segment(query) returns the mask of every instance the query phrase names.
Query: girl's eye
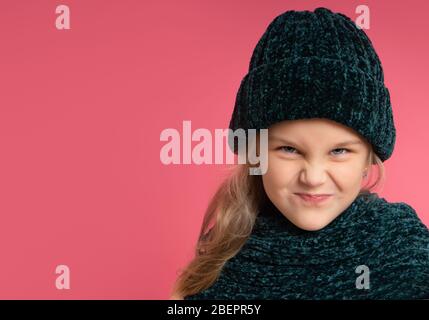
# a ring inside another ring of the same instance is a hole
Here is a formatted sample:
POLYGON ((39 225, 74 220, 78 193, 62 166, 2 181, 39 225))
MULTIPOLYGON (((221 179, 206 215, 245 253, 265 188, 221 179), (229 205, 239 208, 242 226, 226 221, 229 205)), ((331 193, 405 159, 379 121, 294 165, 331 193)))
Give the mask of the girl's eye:
POLYGON ((344 154, 349 152, 351 150, 344 148, 336 148, 338 149, 334 149, 334 151, 337 150, 343 150, 347 152, 344 153, 337 153, 340 154, 344 154))
MULTIPOLYGON (((337 150, 344 151, 346 152, 335 153, 333 154, 339 155, 348 153, 351 150, 344 148, 339 148, 332 150, 335 151, 339 151, 337 150)), ((291 149, 296 151, 296 149, 290 146, 281 146, 283 147, 279 147, 278 149, 285 150, 289 149, 289 150, 291 149)), ((289 153, 288 151, 284 151, 287 153, 289 153)), ((290 152, 292 153, 293 153, 295 152, 290 152)))
POLYGON ((283 146, 277 149, 279 149, 284 150, 288 148, 295 150, 296 150, 296 149, 290 146, 283 146))

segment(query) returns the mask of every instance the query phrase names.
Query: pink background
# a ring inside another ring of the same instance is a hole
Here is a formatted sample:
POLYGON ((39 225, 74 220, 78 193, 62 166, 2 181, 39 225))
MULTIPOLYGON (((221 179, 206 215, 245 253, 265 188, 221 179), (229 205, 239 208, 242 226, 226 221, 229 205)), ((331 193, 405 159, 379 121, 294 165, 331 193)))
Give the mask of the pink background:
MULTIPOLYGON (((303 10, 323 6, 356 18, 355 9, 362 1, 296 1, 202 0, 31 1, 2 0, 0 14, 0 212, 1 216, 0 231, 1 260, 0 269, 0 298, 105 299, 167 299, 178 269, 190 259, 208 201, 225 175, 225 165, 162 165, 159 156, 161 147, 160 134, 163 129, 174 128, 181 131, 183 120, 192 120, 192 128, 227 128, 240 81, 247 71, 249 60, 257 41, 274 17, 288 9, 303 10), (54 27, 56 5, 69 4, 71 11, 71 30, 58 30, 54 27), (71 270, 71 290, 58 290, 55 286, 55 266, 66 264, 71 270)), ((429 138, 427 94, 429 9, 428 1, 404 1, 375 0, 365 2, 371 9, 371 29, 367 31, 382 61, 386 84, 390 90, 397 130, 397 144, 392 158, 386 162, 387 180, 381 195, 392 202, 403 201, 413 206, 425 223, 429 225, 429 207, 427 192, 429 153, 427 149, 429 138)))

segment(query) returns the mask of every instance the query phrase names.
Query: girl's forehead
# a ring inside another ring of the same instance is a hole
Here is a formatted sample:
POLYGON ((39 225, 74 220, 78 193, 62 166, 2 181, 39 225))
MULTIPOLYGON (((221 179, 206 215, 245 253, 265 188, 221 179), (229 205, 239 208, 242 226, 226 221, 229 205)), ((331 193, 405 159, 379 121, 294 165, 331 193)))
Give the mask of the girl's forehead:
POLYGON ((359 141, 361 145, 366 145, 366 147, 371 149, 370 143, 359 133, 352 128, 346 126, 329 119, 325 119, 313 118, 314 119, 293 120, 289 120, 276 123, 268 128, 268 140, 273 142, 276 140, 284 142, 289 142, 301 145, 312 145, 316 144, 319 146, 343 144, 359 141))
POLYGON ((287 120, 276 123, 268 128, 269 135, 295 135, 300 136, 298 135, 306 136, 315 134, 319 135, 333 135, 331 136, 341 135, 346 137, 349 136, 355 136, 359 134, 351 128, 337 122, 327 119, 323 119, 315 118, 313 119, 287 120))

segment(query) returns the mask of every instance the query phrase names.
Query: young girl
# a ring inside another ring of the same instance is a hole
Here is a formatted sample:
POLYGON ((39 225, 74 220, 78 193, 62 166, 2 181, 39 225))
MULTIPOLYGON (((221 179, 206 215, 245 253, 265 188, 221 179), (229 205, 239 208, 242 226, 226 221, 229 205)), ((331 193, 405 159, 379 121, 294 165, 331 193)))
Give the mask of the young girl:
MULTIPOLYGON (((268 170, 262 175, 249 175, 250 162, 237 165, 228 179, 221 185, 209 205, 203 221, 194 259, 183 269, 173 288, 171 299, 429 299, 429 232, 412 207, 403 202, 391 203, 372 192, 384 179, 383 162, 393 154, 396 134, 388 90, 385 86, 381 64, 371 42, 348 16, 319 7, 315 11, 288 11, 275 18, 268 27, 253 52, 248 73, 241 83, 229 129, 268 129, 268 145, 265 150, 258 139, 254 140, 258 153, 267 152, 268 170), (376 181, 372 183, 373 164, 378 167, 376 181)), ((235 154, 243 151, 232 137, 230 145, 235 154)))

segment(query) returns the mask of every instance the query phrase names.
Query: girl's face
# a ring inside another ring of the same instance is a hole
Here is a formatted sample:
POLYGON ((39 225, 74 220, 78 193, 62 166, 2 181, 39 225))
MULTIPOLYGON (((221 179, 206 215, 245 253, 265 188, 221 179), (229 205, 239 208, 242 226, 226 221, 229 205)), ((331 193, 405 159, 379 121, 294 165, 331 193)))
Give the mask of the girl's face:
POLYGON ((268 128, 268 170, 262 177, 264 189, 273 204, 282 212, 284 216, 299 228, 310 231, 315 231, 323 228, 338 216, 355 200, 361 189, 364 171, 368 168, 370 145, 357 133, 353 129, 328 119, 315 118, 311 119, 281 121, 268 128), (317 203, 304 200, 296 193, 321 194, 327 194, 332 195, 325 200, 317 203))

